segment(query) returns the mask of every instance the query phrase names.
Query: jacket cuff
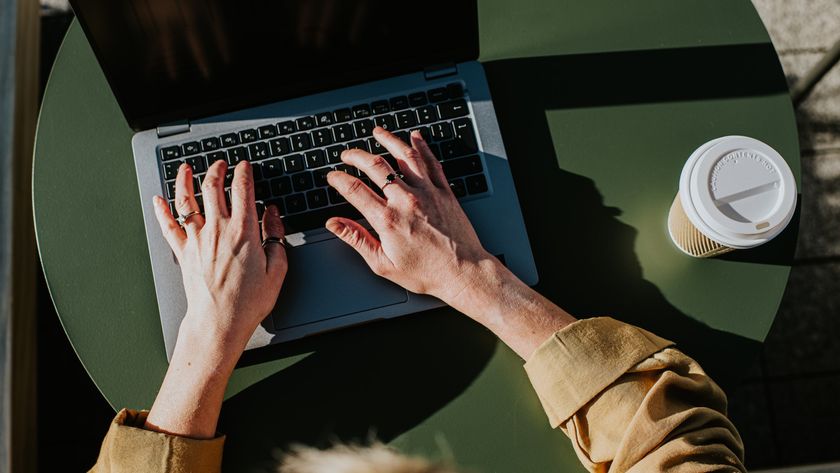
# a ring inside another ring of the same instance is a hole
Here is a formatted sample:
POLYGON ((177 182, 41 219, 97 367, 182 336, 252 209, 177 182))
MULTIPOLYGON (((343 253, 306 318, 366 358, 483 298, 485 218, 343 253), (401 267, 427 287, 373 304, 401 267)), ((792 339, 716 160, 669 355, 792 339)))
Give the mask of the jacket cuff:
POLYGON ((579 410, 631 368, 655 353, 674 344, 644 330, 607 317, 599 317, 575 322, 554 334, 535 351, 525 365, 525 370, 539 398, 553 428, 557 427, 579 410))
POLYGON ((113 471, 150 471, 171 473, 192 472, 197 471, 213 473, 220 472, 223 448, 225 437, 221 436, 212 439, 202 440, 167 434, 143 429, 149 411, 141 411, 122 409, 116 416, 111 424, 101 451, 99 462, 104 461, 111 465, 126 465, 125 470, 117 469, 113 471))

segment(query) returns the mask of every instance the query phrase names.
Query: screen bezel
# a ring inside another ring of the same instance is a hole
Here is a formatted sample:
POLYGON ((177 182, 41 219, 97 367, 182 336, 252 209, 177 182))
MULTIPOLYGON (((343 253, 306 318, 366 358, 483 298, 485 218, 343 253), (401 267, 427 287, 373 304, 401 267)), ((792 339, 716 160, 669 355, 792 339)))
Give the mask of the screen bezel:
MULTIPOLYGON (((69 2, 80 25, 129 126, 136 131, 140 131, 168 124, 181 123, 292 98, 271 90, 255 91, 246 95, 241 94, 217 101, 204 103, 191 107, 176 109, 160 110, 156 113, 144 115, 133 115, 127 107, 123 96, 132 92, 121 85, 114 74, 110 73, 104 65, 101 51, 84 18, 84 9, 78 5, 78 0, 70 0, 69 2)), ((478 24, 478 11, 477 0, 456 0, 467 2, 472 14, 470 18, 464 18, 465 27, 471 29, 468 35, 475 39, 471 44, 465 44, 463 48, 453 48, 443 53, 416 61, 404 61, 389 64, 370 70, 370 75, 360 80, 349 79, 344 83, 326 88, 320 88, 312 86, 306 87, 307 81, 300 82, 302 92, 298 97, 366 82, 382 79, 412 72, 418 72, 437 65, 451 64, 478 59, 479 55, 478 24)))

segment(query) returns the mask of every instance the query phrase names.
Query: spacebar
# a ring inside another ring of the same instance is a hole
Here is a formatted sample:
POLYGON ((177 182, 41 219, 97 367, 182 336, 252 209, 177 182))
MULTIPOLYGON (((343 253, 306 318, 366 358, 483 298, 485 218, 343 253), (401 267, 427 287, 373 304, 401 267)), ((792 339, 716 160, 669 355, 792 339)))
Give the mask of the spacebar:
POLYGON ((287 235, 294 233, 320 228, 324 228, 325 222, 332 217, 343 217, 356 220, 364 217, 351 205, 346 203, 304 213, 285 216, 283 218, 285 229, 287 235))

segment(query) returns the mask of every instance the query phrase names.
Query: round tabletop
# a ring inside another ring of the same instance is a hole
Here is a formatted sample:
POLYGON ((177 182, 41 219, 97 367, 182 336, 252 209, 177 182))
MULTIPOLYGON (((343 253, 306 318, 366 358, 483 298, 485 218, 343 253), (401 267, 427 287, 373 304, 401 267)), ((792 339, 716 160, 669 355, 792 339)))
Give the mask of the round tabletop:
MULTIPOLYGON (((759 17, 748 0, 653 0, 641 2, 531 0, 513 3, 503 0, 479 1, 481 58, 487 75, 540 276, 539 290, 576 316, 611 315, 675 341, 725 387, 737 381, 770 329, 786 284, 796 240, 798 218, 776 240, 760 248, 702 260, 685 257, 669 240, 666 223, 683 163, 695 148, 715 137, 737 134, 755 137, 773 146, 787 161, 799 182, 799 147, 794 116, 781 66, 759 17)), ((579 462, 563 432, 551 430, 517 356, 486 330, 451 309, 445 308, 280 345, 245 357, 229 385, 219 430, 227 434, 225 469, 247 471, 271 463, 274 449, 294 442, 321 444, 337 439, 366 439, 371 433, 410 452, 449 457, 480 472, 539 472, 574 469, 579 462)), ((45 93, 38 130, 33 177, 35 218, 39 249, 49 288, 65 331, 92 379, 113 407, 149 408, 167 367, 131 150, 131 133, 78 24, 73 23, 63 43, 45 93)))

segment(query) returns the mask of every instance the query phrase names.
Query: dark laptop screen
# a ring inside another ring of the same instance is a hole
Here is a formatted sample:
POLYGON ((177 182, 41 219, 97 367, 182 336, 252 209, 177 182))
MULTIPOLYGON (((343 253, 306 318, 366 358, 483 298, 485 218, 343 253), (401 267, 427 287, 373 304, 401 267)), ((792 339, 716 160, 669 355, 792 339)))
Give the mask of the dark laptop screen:
POLYGON ((422 69, 430 65, 478 58, 476 0, 425 0, 419 3, 390 0, 70 0, 130 125, 136 129, 152 127, 166 122, 199 117, 422 69))

